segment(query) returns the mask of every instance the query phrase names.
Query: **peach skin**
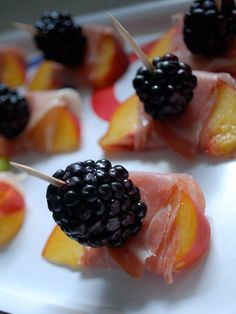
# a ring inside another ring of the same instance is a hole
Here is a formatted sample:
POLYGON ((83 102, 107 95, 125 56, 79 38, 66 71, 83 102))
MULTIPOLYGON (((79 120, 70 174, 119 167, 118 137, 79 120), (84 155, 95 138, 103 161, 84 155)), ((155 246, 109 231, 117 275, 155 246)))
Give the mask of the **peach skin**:
POLYGON ((16 235, 23 223, 25 215, 25 204, 24 199, 22 193, 11 184, 5 180, 0 178, 0 247, 7 245, 16 235))

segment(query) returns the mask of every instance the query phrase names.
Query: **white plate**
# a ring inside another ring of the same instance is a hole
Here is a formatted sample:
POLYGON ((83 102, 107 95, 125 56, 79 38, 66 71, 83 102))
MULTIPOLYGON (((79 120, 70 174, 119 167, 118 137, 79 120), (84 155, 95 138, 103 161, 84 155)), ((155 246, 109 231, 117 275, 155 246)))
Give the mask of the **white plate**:
MULTIPOLYGON (((27 212, 25 224, 13 242, 4 250, 0 252, 0 309, 16 314, 39 313, 47 314, 56 313, 97 313, 137 313, 141 314, 172 313, 184 314, 195 313, 236 313, 235 292, 236 266, 235 234, 236 218, 235 206, 236 202, 235 185, 236 162, 232 160, 221 162, 208 157, 200 156, 197 162, 190 162, 169 151, 159 152, 141 154, 117 155, 112 158, 113 163, 121 163, 130 170, 136 170, 164 172, 186 172, 192 174, 200 184, 206 197, 206 214, 211 224, 212 232, 211 246, 208 255, 195 267, 175 277, 175 282, 171 285, 165 284, 162 279, 148 274, 137 280, 131 278, 120 270, 106 270, 92 269, 85 272, 73 272, 65 268, 54 266, 42 259, 41 252, 54 224, 46 204, 45 196, 46 184, 34 178, 27 178, 24 183, 24 187, 27 203, 27 212)), ((108 125, 94 114, 90 105, 90 94, 83 92, 82 129, 83 144, 79 151, 69 154, 51 157, 33 154, 18 156, 17 161, 29 164, 50 174, 59 168, 64 168, 68 164, 77 160, 84 160, 89 158, 98 159, 102 157, 103 153, 96 142, 104 133, 108 125)), ((154 34, 162 31, 170 26, 170 16, 188 6, 190 1, 175 1, 154 2, 123 9, 119 9, 112 12, 139 40, 146 40, 154 34)), ((120 99, 132 93, 130 78, 139 64, 137 62, 118 84, 116 90, 117 95, 120 99)), ((105 13, 85 16, 81 18, 83 23, 109 23, 105 13)), ((28 37, 18 33, 6 35, 4 40, 15 41, 28 48, 28 37)))

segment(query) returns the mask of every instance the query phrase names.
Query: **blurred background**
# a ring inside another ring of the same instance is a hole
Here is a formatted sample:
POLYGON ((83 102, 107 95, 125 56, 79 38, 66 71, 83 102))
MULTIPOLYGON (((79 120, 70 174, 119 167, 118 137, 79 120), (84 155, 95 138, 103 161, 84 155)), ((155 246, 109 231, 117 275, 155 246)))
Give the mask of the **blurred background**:
POLYGON ((147 2, 143 0, 41 0, 37 1, 27 0, 0 0, 0 32, 7 31, 13 29, 12 24, 14 21, 27 23, 31 24, 35 22, 36 19, 40 17, 41 13, 48 10, 66 10, 70 12, 74 15, 79 15, 106 10, 106 11, 115 8, 147 2))

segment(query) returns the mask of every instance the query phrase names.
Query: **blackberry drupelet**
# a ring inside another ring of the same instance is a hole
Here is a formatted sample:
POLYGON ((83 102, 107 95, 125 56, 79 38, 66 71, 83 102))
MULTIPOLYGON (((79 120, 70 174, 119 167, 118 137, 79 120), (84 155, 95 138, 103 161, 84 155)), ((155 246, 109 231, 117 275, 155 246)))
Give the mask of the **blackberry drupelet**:
POLYGON ((30 112, 29 107, 26 100, 23 96, 19 95, 17 91, 9 88, 5 84, 0 84, 0 135, 8 139, 12 139, 18 136, 25 128, 28 122, 30 116, 30 112))
POLYGON ((78 66, 82 64, 85 52, 86 44, 86 38, 83 33, 82 28, 76 23, 72 19, 71 15, 66 12, 61 12, 63 13, 55 11, 51 12, 45 12, 40 19, 36 21, 35 25, 37 33, 35 36, 35 41, 38 48, 43 51, 45 59, 53 60, 68 66, 78 66))
POLYGON ((214 0, 195 0, 189 10, 186 14, 184 19, 183 36, 186 45, 192 53, 207 56, 218 55, 226 51, 229 45, 236 33, 236 6, 233 0, 222 0, 222 5, 220 13, 214 0))
POLYGON ((155 68, 153 72, 141 67, 137 72, 133 81, 133 85, 139 98, 144 104, 144 110, 155 119, 161 121, 165 119, 169 116, 182 114, 181 113, 185 110, 187 105, 193 97, 193 90, 197 84, 196 76, 193 75, 190 67, 182 62, 179 62, 177 57, 171 54, 167 54, 162 57, 157 57, 152 62, 155 68))
POLYGON ((103 159, 96 162, 92 160, 70 164, 65 170, 58 170, 53 176, 66 182, 63 187, 57 187, 51 184, 48 187, 46 195, 49 210, 52 211, 54 220, 68 236, 77 241, 83 245, 94 247, 108 246, 115 247, 119 247, 131 236, 137 233, 141 229, 142 219, 145 217, 147 209, 145 204, 140 201, 140 193, 129 178, 129 174, 125 168, 119 165, 114 166, 107 160, 103 159))

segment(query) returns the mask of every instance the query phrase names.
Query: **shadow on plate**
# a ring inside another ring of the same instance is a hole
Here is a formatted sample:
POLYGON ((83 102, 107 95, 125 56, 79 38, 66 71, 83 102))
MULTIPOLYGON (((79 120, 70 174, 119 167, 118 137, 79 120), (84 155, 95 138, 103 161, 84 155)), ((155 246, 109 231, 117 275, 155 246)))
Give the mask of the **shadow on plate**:
POLYGON ((131 277, 119 269, 86 270, 81 273, 84 280, 98 278, 104 281, 103 287, 99 293, 101 296, 101 304, 105 304, 120 313, 127 313, 130 311, 135 312, 144 309, 150 305, 157 303, 158 308, 164 308, 173 307, 173 309, 181 302, 192 297, 201 291, 201 286, 204 279, 204 273, 206 272, 207 254, 198 264, 182 273, 174 275, 174 282, 171 284, 166 284, 162 278, 146 272, 143 277, 136 279, 131 277))

